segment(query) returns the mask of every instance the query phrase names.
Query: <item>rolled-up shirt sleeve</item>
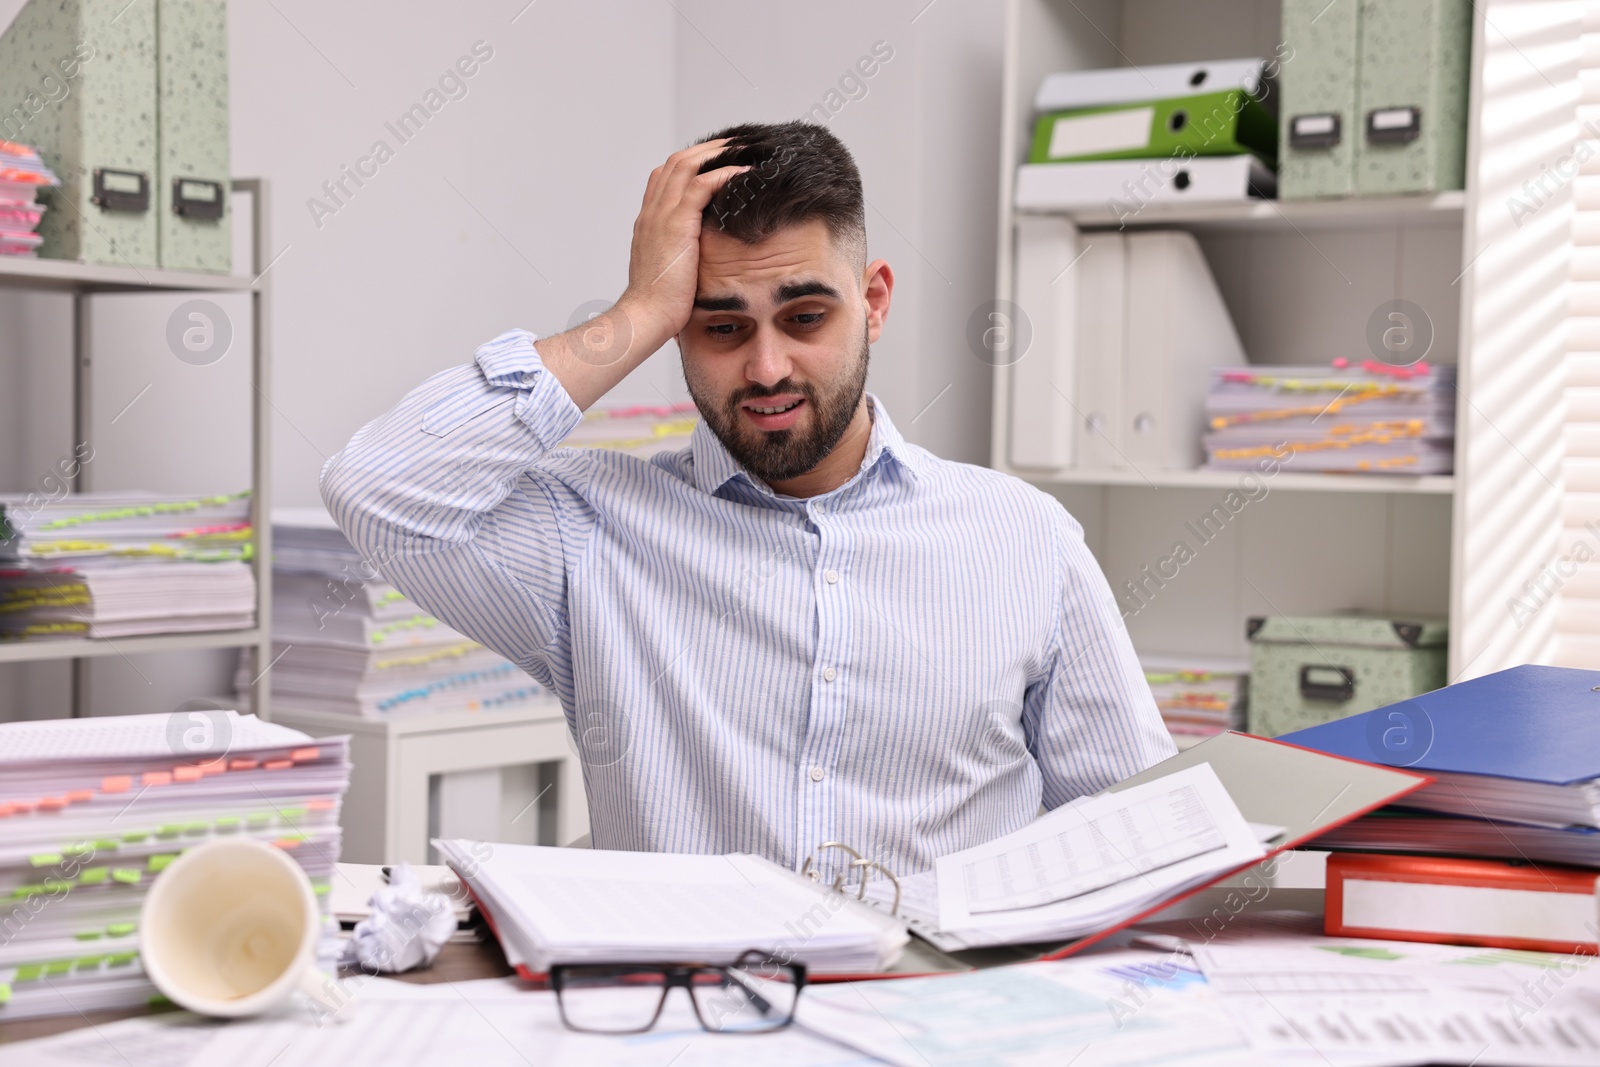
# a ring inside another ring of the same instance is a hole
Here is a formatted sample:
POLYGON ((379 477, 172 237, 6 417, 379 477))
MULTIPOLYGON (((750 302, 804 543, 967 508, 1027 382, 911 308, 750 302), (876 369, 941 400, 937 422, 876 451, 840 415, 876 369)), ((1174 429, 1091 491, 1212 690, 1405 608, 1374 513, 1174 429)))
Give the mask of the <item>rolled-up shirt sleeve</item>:
POLYGON ((548 463, 548 458, 583 417, 555 375, 542 365, 530 332, 515 329, 478 348, 473 362, 438 372, 409 393, 392 410, 367 424, 321 469, 319 490, 332 516, 371 567, 432 615, 512 660, 548 687, 564 669, 558 658, 567 628, 567 577, 594 527, 594 514, 573 481, 574 464, 548 463))
POLYGON ((1047 810, 1108 786, 1176 753, 1176 746, 1166 730, 1106 577, 1082 538, 1081 526, 1062 510, 1057 531, 1058 576, 1061 607, 1050 648, 1045 653, 1043 676, 1029 686, 1024 697, 1023 720, 1029 746, 1042 771, 1042 803, 1047 810))

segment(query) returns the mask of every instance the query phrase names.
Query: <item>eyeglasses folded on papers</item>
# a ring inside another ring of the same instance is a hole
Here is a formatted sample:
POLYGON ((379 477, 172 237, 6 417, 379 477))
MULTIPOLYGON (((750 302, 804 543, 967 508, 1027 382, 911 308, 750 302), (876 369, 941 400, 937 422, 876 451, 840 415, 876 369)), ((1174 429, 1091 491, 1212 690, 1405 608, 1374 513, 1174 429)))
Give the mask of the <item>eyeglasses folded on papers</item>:
POLYGON ((570 1029, 592 1033, 625 1034, 648 1031, 656 1025, 671 989, 679 987, 686 989, 701 1028, 716 1033, 762 1033, 784 1028, 793 1021, 798 997, 807 980, 803 964, 779 962, 762 951, 751 949, 726 966, 696 962, 553 965, 548 976, 556 995, 561 1020, 570 1029))

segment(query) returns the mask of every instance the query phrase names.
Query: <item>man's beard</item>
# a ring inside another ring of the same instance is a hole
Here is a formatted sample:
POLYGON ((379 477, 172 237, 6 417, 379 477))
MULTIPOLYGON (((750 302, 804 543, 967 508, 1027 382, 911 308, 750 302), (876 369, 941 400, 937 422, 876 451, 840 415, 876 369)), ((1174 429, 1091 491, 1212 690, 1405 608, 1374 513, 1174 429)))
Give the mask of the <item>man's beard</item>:
POLYGON ((786 378, 768 389, 754 384, 733 392, 721 405, 697 389, 685 366, 685 379, 697 409, 731 456, 752 474, 768 483, 789 480, 811 471, 834 450, 850 424, 864 394, 869 358, 869 342, 864 324, 857 360, 832 387, 819 395, 817 385, 786 378), (803 395, 810 410, 808 431, 799 427, 763 432, 746 423, 739 409, 743 402, 787 393, 803 395))

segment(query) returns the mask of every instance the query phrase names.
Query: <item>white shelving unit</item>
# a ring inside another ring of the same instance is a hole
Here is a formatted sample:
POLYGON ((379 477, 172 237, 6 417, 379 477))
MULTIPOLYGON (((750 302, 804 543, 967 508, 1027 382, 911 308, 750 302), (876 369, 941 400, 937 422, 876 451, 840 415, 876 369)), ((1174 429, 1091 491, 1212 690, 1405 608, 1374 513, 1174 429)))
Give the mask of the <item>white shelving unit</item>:
MULTIPOLYGON (((1571 186, 1553 189, 1530 224, 1506 211, 1508 200, 1575 141, 1579 44, 1564 7, 1489 0, 1475 5, 1466 190, 1431 195, 1320 201, 1253 201, 1219 204, 1147 202, 1126 225, 1188 229, 1202 246, 1252 363, 1326 365, 1334 357, 1365 358, 1367 319, 1383 303, 1405 298, 1427 311, 1435 335, 1429 361, 1458 363, 1457 455, 1454 476, 1324 475, 1283 470, 1200 537, 1194 523, 1241 487, 1241 473, 1194 470, 1025 469, 1009 463, 1012 422, 1011 368, 995 367, 991 463, 1050 491, 1078 520, 1108 576, 1140 653, 1236 660, 1248 654, 1244 620, 1253 615, 1323 613, 1344 609, 1449 618, 1451 680, 1553 656, 1555 609, 1518 620, 1507 606, 1558 552, 1566 278, 1571 254, 1571 186), (1180 541, 1193 553, 1182 565, 1171 562, 1180 541)), ((1031 143, 1034 91, 1048 72, 1281 54, 1279 0, 1008 0, 1002 111, 997 299, 1014 302, 1015 174, 1031 143)), ((1117 228, 1118 213, 1107 207, 1058 212, 1081 229, 1117 228)))
MULTIPOLYGON (((55 260, 0 257, 0 287, 70 293, 73 299, 71 337, 73 369, 74 441, 85 441, 91 421, 90 297, 106 293, 245 292, 251 296, 252 348, 252 550, 257 599, 255 625, 247 630, 162 634, 114 639, 62 639, 0 644, 0 663, 74 659, 72 715, 84 715, 85 667, 89 658, 234 648, 254 651, 256 663, 268 663, 271 656, 271 603, 270 448, 270 362, 268 328, 268 282, 263 274, 268 246, 268 193, 265 179, 235 179, 232 184, 233 193, 250 193, 253 261, 248 274, 213 274, 55 260)), ((252 706, 262 718, 271 718, 269 685, 260 677, 252 687, 252 706)))

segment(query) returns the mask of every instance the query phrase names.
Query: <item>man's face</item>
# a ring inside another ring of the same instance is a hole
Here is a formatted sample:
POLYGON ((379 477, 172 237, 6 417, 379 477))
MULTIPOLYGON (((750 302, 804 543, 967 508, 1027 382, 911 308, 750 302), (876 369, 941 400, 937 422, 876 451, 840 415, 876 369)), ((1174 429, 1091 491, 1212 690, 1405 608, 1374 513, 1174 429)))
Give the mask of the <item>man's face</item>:
POLYGON ((701 235, 695 310, 678 338, 686 382, 700 413, 737 462, 766 482, 785 481, 812 470, 835 448, 862 403, 870 343, 878 337, 888 300, 888 269, 875 263, 862 274, 836 244, 821 219, 780 231, 752 246, 712 230, 701 235))

